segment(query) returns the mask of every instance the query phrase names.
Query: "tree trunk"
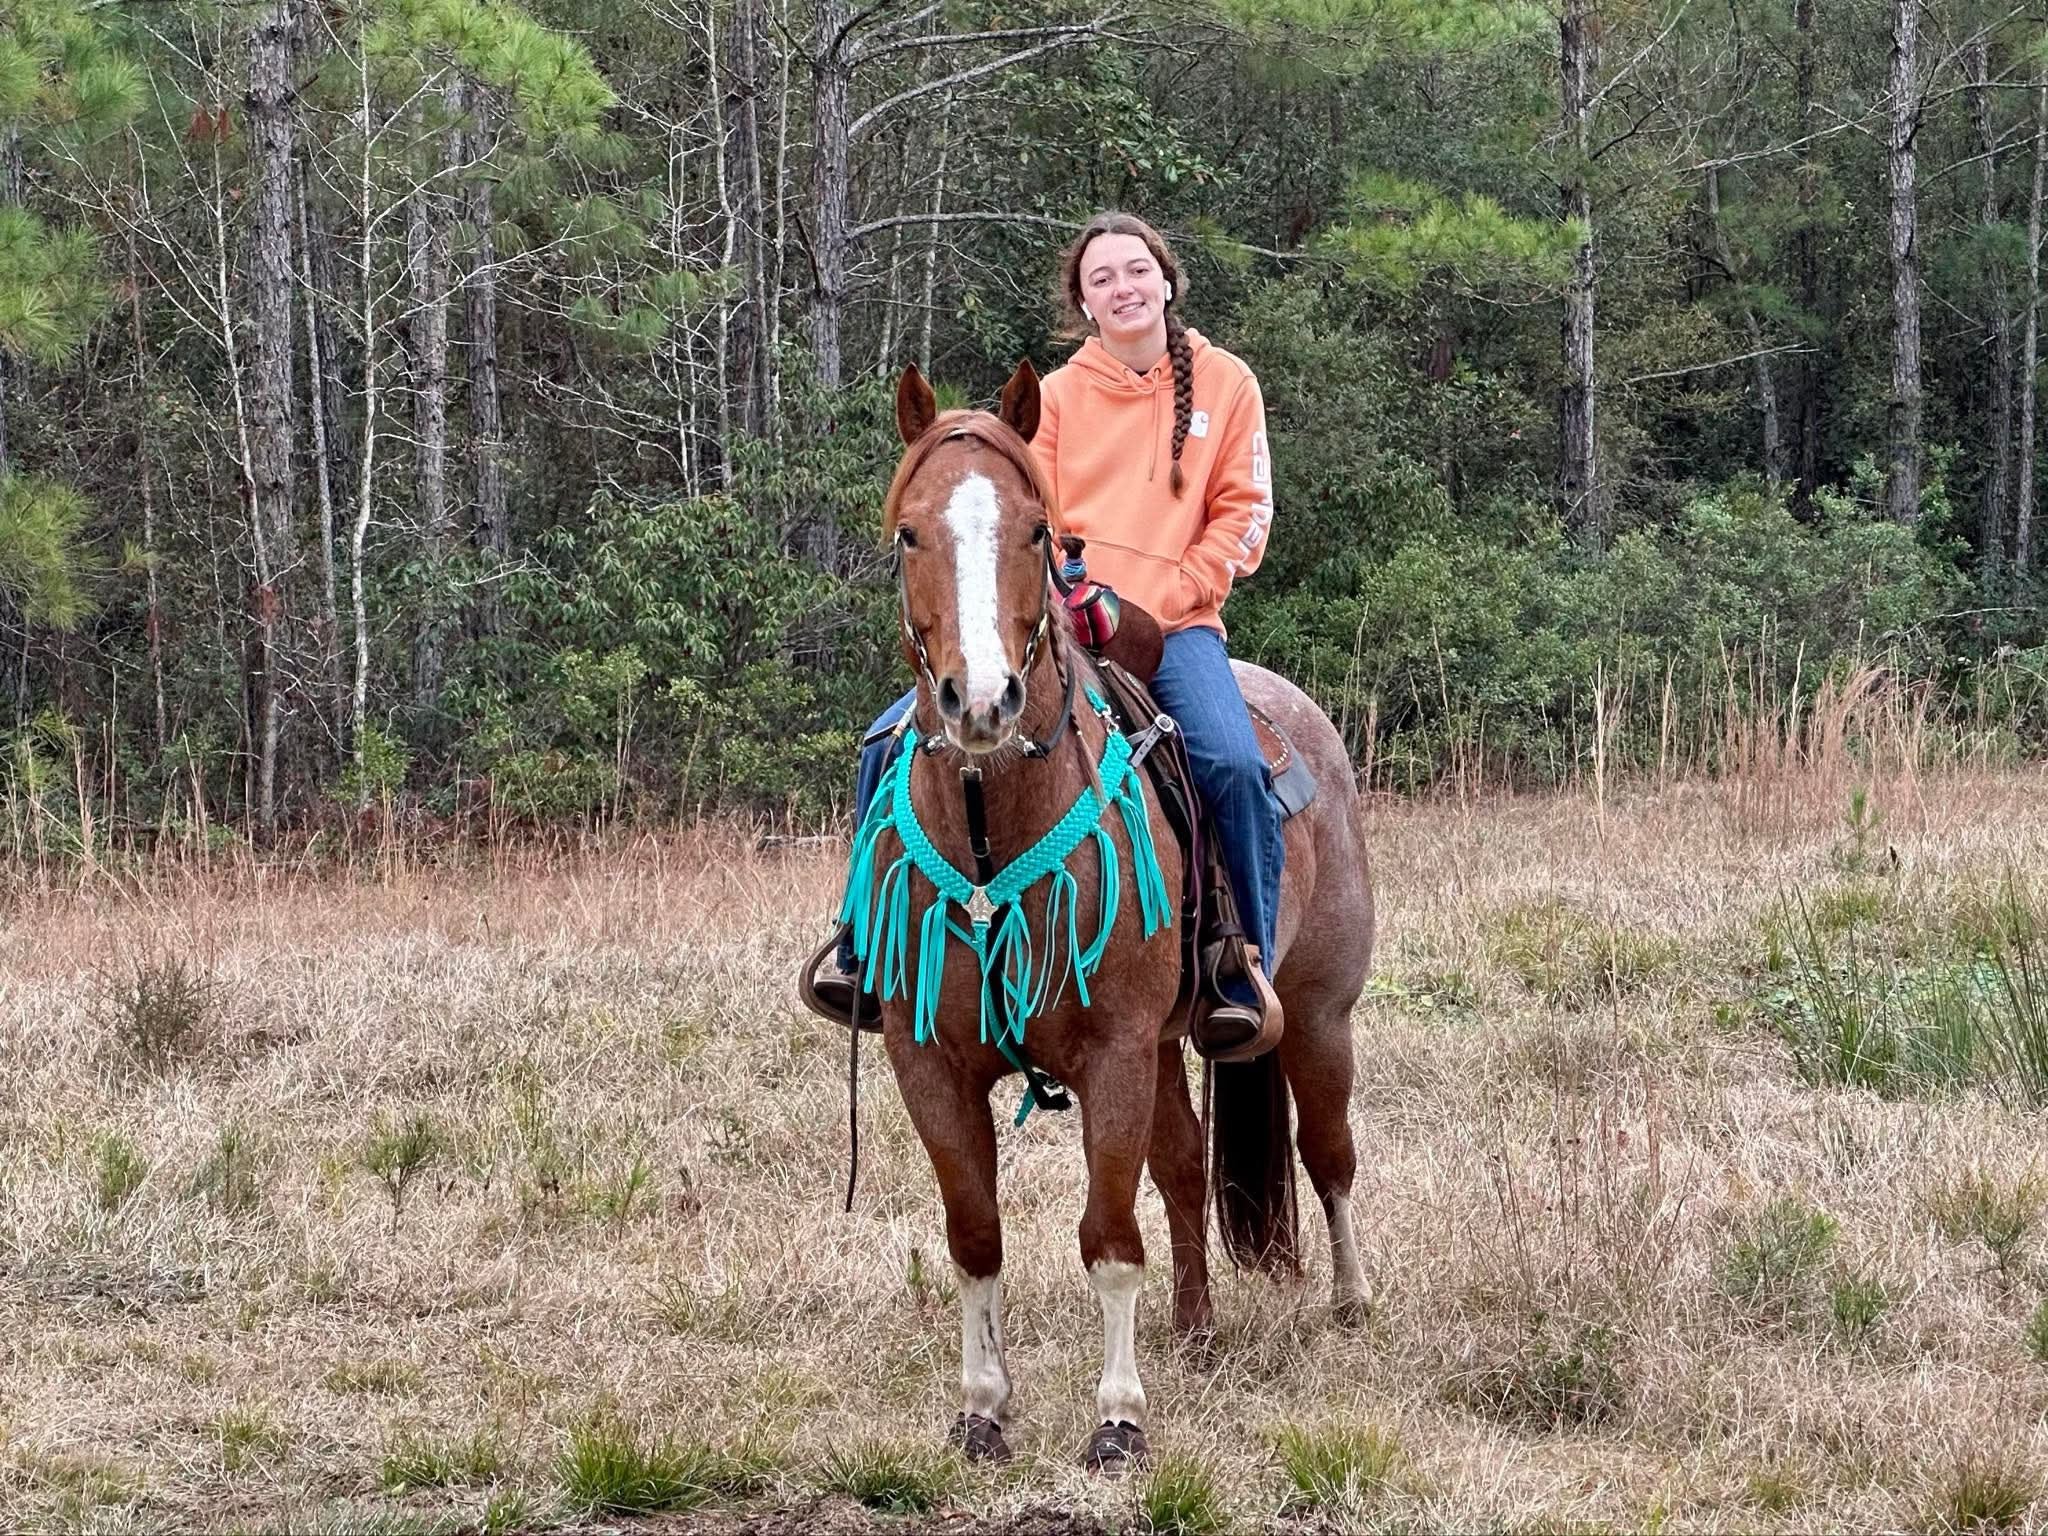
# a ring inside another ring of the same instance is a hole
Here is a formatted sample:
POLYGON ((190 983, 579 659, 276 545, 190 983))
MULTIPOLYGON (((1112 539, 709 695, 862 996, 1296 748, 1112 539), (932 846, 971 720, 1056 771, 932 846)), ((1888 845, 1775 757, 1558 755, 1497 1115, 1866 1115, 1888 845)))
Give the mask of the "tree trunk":
POLYGON ((816 18, 814 68, 812 227, 813 296, 811 306, 811 343, 820 383, 829 390, 838 388, 842 380, 841 329, 851 231, 850 170, 850 67, 843 55, 842 33, 852 18, 851 0, 819 0, 816 18))
POLYGON ((1891 385, 1887 414, 1889 476, 1886 488, 1886 512, 1893 520, 1907 524, 1917 521, 1920 495, 1922 391, 1915 143, 1918 121, 1916 47, 1919 0, 1894 0, 1887 152, 1890 199, 1889 242, 1893 279, 1893 335, 1891 385))
POLYGON ((248 280, 252 320, 253 363, 250 375, 250 513, 259 530, 254 614, 259 650, 256 672, 259 739, 256 793, 258 824, 267 836, 275 830, 278 797, 277 778, 286 729, 285 691, 290 686, 298 554, 295 532, 292 207, 294 202, 292 41, 292 0, 271 0, 250 31, 248 107, 255 187, 248 280))
POLYGON ((1562 189, 1563 216, 1580 224, 1583 237, 1574 254, 1566 290, 1562 331, 1564 375, 1560 404, 1560 448, 1557 495, 1560 514, 1585 536, 1597 541, 1604 537, 1596 461, 1594 327, 1597 278, 1592 223, 1589 164, 1594 85, 1598 68, 1598 41, 1590 0, 1566 0, 1560 28, 1563 129, 1568 168, 1562 189))
MULTIPOLYGON (((766 406, 765 427, 771 442, 779 437, 782 408, 781 346, 782 340, 782 305, 789 238, 788 206, 789 202, 788 169, 792 94, 791 63, 792 49, 785 44, 778 49, 778 92, 776 158, 773 212, 773 260, 767 288, 765 372, 763 395, 766 406)), ((780 0, 779 36, 791 38, 789 0, 780 0)))
MULTIPOLYGON (((475 505, 472 544, 481 558, 482 582, 472 611, 475 632, 494 636, 502 626, 501 579, 510 555, 510 533, 504 465, 505 443, 499 376, 498 315, 493 186, 488 177, 478 176, 468 188, 468 218, 474 230, 474 260, 467 290, 468 399, 475 505)), ((471 145, 479 162, 488 155, 491 101, 484 87, 471 88, 471 145)))
POLYGON ((730 390, 738 407, 737 430, 750 438, 761 434, 767 410, 763 354, 766 346, 767 270, 765 245, 767 226, 764 192, 760 111, 760 46, 763 27, 759 0, 737 0, 732 23, 725 127, 727 195, 733 251, 729 260, 741 273, 741 293, 729 316, 727 352, 730 366, 730 390))
MULTIPOLYGON (((1746 335, 1753 357, 1754 388, 1760 414, 1762 470, 1767 484, 1774 489, 1783 482, 1784 469, 1778 399, 1775 380, 1766 351, 1765 335, 1753 307, 1745 303, 1741 306, 1746 335)), ((1708 227, 1716 261, 1731 284, 1736 281, 1731 251, 1721 221, 1720 179, 1718 167, 1708 169, 1705 178, 1708 227)))
POLYGON ((929 378, 932 372, 932 335, 936 296, 937 263, 942 225, 937 221, 944 211, 947 183, 947 164, 951 149, 954 96, 949 90, 944 97, 940 118, 940 142, 936 165, 931 211, 933 219, 924 255, 920 310, 920 337, 918 353, 919 370, 929 378))
POLYGON ((2044 170, 2048 170, 2048 82, 2036 85, 2034 106, 2035 124, 2027 238, 2028 299, 2019 372, 2021 395, 2017 458, 2013 565, 2022 576, 2031 570, 2035 497, 2035 462, 2036 372, 2038 356, 2044 170))
POLYGON ((348 312, 343 276, 337 263, 338 241, 327 221, 327 211, 316 198, 304 197, 303 232, 307 258, 305 267, 315 301, 310 307, 312 331, 308 357, 317 351, 317 403, 327 431, 326 469, 332 500, 339 509, 354 504, 357 442, 345 426, 351 419, 351 380, 360 361, 356 341, 347 326, 338 323, 337 316, 348 312))
POLYGON ((156 522, 148 425, 150 412, 148 357, 141 305, 141 267, 132 226, 126 230, 131 337, 136 357, 136 419, 135 478, 141 500, 145 591, 145 626, 154 704, 154 741, 159 756, 168 744, 166 698, 162 646, 163 628, 156 541, 156 522))
POLYGON ((350 739, 353 760, 360 776, 365 766, 370 655, 365 560, 367 534, 372 520, 379 405, 378 284, 375 280, 375 222, 372 217, 374 151, 371 136, 370 74, 366 50, 360 61, 362 139, 360 169, 360 206, 363 211, 360 238, 360 331, 363 349, 362 447, 356 489, 356 512, 351 541, 351 588, 354 654, 350 739))
MULTIPOLYGON (((1820 305, 1819 244, 1819 159, 1814 141, 1817 45, 1815 0, 1795 0, 1795 26, 1799 40, 1795 76, 1797 131, 1801 141, 1798 187, 1798 230, 1795 241, 1800 310, 1808 325, 1817 323, 1820 305)), ((1798 482, 1794 505, 1810 517, 1819 482, 1821 361, 1811 351, 1799 358, 1798 482)))
MULTIPOLYGON (((2010 503, 2013 453, 2012 320, 2002 265, 1990 263, 1992 367, 1992 393, 1981 516, 1980 556, 1986 570, 1994 570, 2003 562, 2010 503)), ((1970 104, 1982 162, 1982 200, 1980 219, 1987 233, 2001 224, 1995 153, 1996 142, 1990 98, 1988 34, 1979 34, 1965 52, 1971 85, 1970 104)))
MULTIPOLYGON (((414 505, 425 572, 423 599, 413 649, 413 700, 416 711, 428 715, 437 708, 445 672, 447 567, 451 528, 446 482, 447 441, 446 418, 449 307, 450 303, 449 197, 443 186, 430 182, 414 190, 409 207, 408 244, 412 309, 413 367, 414 505)), ((456 125, 445 131, 445 166, 452 168, 462 164, 464 136, 456 125)), ((459 120, 463 102, 459 83, 451 87, 445 100, 451 117, 459 120)))
POLYGON ((323 349, 319 314, 323 293, 315 284, 310 220, 302 178, 299 194, 300 268, 303 284, 309 387, 306 395, 311 426, 320 545, 319 631, 316 641, 324 700, 337 752, 346 730, 346 708, 343 693, 339 639, 336 552, 336 503, 332 467, 332 425, 327 410, 326 377, 330 363, 323 349))
MULTIPOLYGON (((20 204, 22 193, 22 159, 18 126, 10 124, 0 135, 0 207, 20 204)), ((0 348, 0 477, 4 477, 10 470, 8 431, 8 407, 9 387, 12 380, 12 363, 4 348, 0 348)))

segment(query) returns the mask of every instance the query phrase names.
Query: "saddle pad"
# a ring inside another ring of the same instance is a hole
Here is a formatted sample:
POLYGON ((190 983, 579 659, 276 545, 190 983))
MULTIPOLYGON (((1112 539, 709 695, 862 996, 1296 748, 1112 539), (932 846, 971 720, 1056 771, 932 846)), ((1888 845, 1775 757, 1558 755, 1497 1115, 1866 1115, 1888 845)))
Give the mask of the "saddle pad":
POLYGON ((1260 708, 1247 703, 1248 708, 1260 747, 1271 776, 1273 792, 1281 807, 1283 820, 1290 819, 1313 802, 1317 789, 1315 778, 1283 729, 1260 708))

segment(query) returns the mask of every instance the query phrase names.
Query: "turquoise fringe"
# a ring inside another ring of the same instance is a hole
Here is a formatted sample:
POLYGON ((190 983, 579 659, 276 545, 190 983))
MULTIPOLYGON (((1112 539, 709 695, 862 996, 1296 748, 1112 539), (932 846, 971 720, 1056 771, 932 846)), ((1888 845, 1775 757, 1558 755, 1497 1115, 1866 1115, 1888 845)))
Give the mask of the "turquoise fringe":
MULTIPOLYGON (((1072 979, 1079 1002, 1090 1007, 1089 979, 1098 971, 1121 907, 1121 862, 1093 787, 1085 787, 1058 825, 994 877, 985 893, 996 914, 991 922, 962 925, 951 916, 953 907, 967 908, 975 885, 940 854, 916 818, 910 787, 918 737, 910 730, 895 764, 855 835, 840 917, 852 926, 854 954, 864 963, 863 986, 884 998, 909 997, 917 1042, 932 1039, 950 939, 958 939, 974 957, 980 977, 980 1035, 1017 1061, 1028 1020, 1044 1013, 1072 979), (1079 931, 1079 885, 1068 865, 1077 847, 1092 837, 1100 869, 1099 928, 1085 945, 1079 931), (916 976, 908 975, 912 871, 923 875, 940 894, 918 919, 916 976), (1049 881, 1042 956, 1019 898, 1040 880, 1049 881), (878 848, 892 832, 904 850, 878 872, 878 848), (1056 972, 1049 957, 1062 954, 1066 964, 1056 972)), ((1173 909, 1152 837, 1141 769, 1131 762, 1129 742, 1112 723, 1104 747, 1098 775, 1121 820, 1132 850, 1139 914, 1145 939, 1172 925, 1173 909)), ((1108 721, 1101 698, 1090 689, 1089 700, 1108 721)), ((1027 1093, 1020 1123, 1032 1103, 1027 1093)))

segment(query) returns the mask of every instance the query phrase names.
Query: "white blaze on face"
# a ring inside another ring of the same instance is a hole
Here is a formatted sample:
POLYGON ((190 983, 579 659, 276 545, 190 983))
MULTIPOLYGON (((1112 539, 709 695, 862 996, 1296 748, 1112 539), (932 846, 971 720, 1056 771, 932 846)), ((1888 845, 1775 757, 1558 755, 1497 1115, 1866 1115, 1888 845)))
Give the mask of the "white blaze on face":
POLYGON ((969 473, 956 485, 944 515, 953 540, 959 638, 965 669, 964 688, 968 709, 980 709, 996 705, 1005 690, 1010 670, 999 627, 997 583, 1000 505, 994 485, 984 474, 969 473))
POLYGON ((1101 1303, 1104 1316, 1104 1366, 1098 1389, 1098 1415, 1102 1422, 1124 1422, 1143 1427, 1147 1401, 1137 1373, 1135 1357, 1135 1310, 1144 1272, 1141 1265, 1106 1259, 1090 1267, 1087 1276, 1101 1303))
POLYGON ((981 1278, 970 1277, 955 1265, 962 1310, 962 1341, 961 1380, 964 1412, 1001 1422, 1011 1393, 1004 1355, 1000 1274, 981 1278))

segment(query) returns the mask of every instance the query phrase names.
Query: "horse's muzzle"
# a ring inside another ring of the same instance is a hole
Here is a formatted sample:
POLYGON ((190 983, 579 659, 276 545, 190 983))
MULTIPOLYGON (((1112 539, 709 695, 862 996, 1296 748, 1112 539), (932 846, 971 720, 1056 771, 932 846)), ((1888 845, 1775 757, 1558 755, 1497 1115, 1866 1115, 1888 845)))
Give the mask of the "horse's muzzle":
POLYGON ((956 677, 949 675, 938 682, 936 703, 948 737, 961 750, 972 754, 985 754, 997 750, 1010 738, 1014 724, 1022 712, 1025 700, 1025 689, 1021 678, 1012 672, 1007 675, 1003 691, 993 703, 970 705, 956 677))

